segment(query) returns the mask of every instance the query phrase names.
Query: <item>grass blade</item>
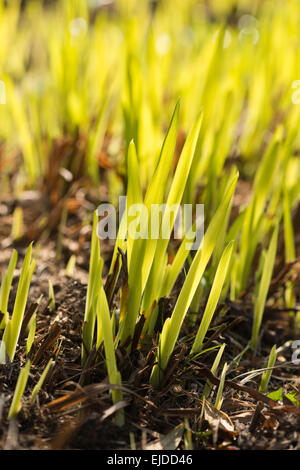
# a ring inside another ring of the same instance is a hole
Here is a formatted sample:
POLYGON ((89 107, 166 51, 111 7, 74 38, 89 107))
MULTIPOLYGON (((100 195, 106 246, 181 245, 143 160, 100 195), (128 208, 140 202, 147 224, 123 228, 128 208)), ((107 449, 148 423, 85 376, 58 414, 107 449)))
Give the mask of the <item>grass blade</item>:
POLYGON ((221 294, 224 283, 226 279, 234 246, 234 242, 230 242, 226 247, 223 253, 217 269, 215 277, 208 300, 203 316, 202 320, 195 339, 191 352, 192 354, 201 351, 203 343, 203 341, 213 317, 215 310, 221 294))
POLYGON ((277 224, 273 232, 269 248, 266 254, 263 270, 262 276, 259 287, 258 295, 255 304, 253 324, 252 330, 251 345, 254 350, 256 349, 258 341, 258 337, 263 315, 265 305, 270 284, 275 260, 276 254, 279 225, 277 224))
POLYGON ((9 412, 8 417, 9 420, 13 419, 19 413, 21 406, 21 401, 27 382, 30 370, 31 364, 30 360, 27 360, 26 365, 21 370, 19 374, 13 398, 10 408, 9 412))

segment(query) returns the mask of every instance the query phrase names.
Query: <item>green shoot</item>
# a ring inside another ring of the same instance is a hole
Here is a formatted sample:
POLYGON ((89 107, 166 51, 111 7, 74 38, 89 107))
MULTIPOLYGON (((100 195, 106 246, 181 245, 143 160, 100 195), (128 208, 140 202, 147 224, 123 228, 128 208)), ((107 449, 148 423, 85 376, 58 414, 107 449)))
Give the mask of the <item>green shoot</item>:
POLYGON ((26 364, 20 371, 15 390, 12 402, 9 410, 8 419, 10 420, 16 417, 19 412, 21 408, 21 402, 27 382, 30 370, 31 364, 30 360, 27 360, 26 364))
POLYGON ((49 307, 51 312, 53 312, 54 311, 56 307, 55 302, 55 296, 52 282, 49 278, 48 282, 49 298, 50 302, 49 307))
POLYGON ((32 392, 31 397, 31 402, 34 403, 46 379, 51 367, 54 363, 53 359, 51 358, 48 362, 38 382, 35 386, 32 392))
POLYGON ((23 211, 21 207, 17 207, 14 211, 13 218, 12 231, 11 233, 13 240, 17 240, 21 238, 23 233, 23 211))
POLYGON ((274 365, 275 365, 277 356, 276 346, 275 344, 272 348, 270 353, 268 362, 267 367, 268 370, 264 371, 262 375, 259 390, 262 393, 267 393, 268 386, 272 373, 274 365))
POLYGON ((0 291, 0 312, 5 316, 0 324, 0 330, 4 329, 8 318, 8 314, 7 310, 10 292, 13 276, 17 261, 18 257, 16 250, 14 250, 10 259, 9 265, 7 271, 3 274, 1 286, 0 291))
POLYGON ((96 319, 96 312, 99 289, 101 282, 101 277, 103 262, 100 256, 100 246, 97 234, 97 229, 98 221, 97 214, 95 211, 93 219, 93 226, 91 247, 90 264, 89 279, 87 293, 85 313, 82 338, 83 336, 82 359, 83 363, 85 363, 87 353, 91 352, 93 345, 94 331, 96 319))
POLYGON ((69 260, 66 267, 66 276, 72 278, 74 275, 74 273, 76 265, 76 256, 74 255, 72 255, 69 260))
MULTIPOLYGON (((98 296, 97 311, 97 321, 103 336, 107 370, 110 384, 115 385, 121 385, 121 376, 117 369, 114 343, 111 324, 111 320, 106 295, 103 288, 101 288, 98 296)), ((116 415, 116 421, 117 425, 122 426, 124 425, 124 414, 123 410, 119 410, 116 415)), ((121 390, 113 390, 112 392, 113 402, 116 403, 122 399, 122 394, 121 390)), ((100 339, 98 345, 98 349, 100 345, 100 339)), ((102 335, 98 335, 99 338, 102 335)))
POLYGON ((226 362, 223 367, 220 379, 219 387, 218 388, 217 395, 215 403, 215 408, 218 410, 220 410, 222 405, 223 399, 222 394, 223 396, 223 392, 226 375, 228 367, 228 365, 226 362))
POLYGON ((255 350, 257 346, 260 328, 263 316, 264 309, 271 280, 276 254, 278 233, 279 228, 278 223, 273 232, 269 248, 265 256, 262 276, 260 281, 258 295, 255 301, 254 314, 251 342, 252 349, 255 350))
POLYGON ((195 339, 194 343, 192 347, 191 354, 201 351, 203 343, 204 338, 211 322, 221 294, 223 286, 227 276, 228 269, 230 262, 234 245, 234 242, 230 242, 226 247, 223 253, 217 269, 217 270, 208 301, 204 312, 202 320, 195 339))
POLYGON ((7 321, 3 336, 3 340, 6 346, 7 353, 11 362, 13 361, 15 354, 20 332, 21 330, 23 318, 27 301, 30 284, 35 267, 35 260, 31 261, 32 255, 32 243, 28 249, 25 256, 22 268, 17 292, 13 311, 11 319, 7 321))
POLYGON ((28 325, 28 335, 26 343, 26 356, 27 354, 27 357, 30 352, 34 341, 36 329, 36 311, 32 316, 32 317, 28 325))
MULTIPOLYGON (((226 344, 223 344, 220 348, 218 352, 211 368, 211 372, 215 375, 216 375, 218 370, 219 364, 223 354, 226 344)), ((207 382, 204 388, 203 395, 203 397, 208 398, 212 388, 212 384, 211 384, 208 379, 207 382)))

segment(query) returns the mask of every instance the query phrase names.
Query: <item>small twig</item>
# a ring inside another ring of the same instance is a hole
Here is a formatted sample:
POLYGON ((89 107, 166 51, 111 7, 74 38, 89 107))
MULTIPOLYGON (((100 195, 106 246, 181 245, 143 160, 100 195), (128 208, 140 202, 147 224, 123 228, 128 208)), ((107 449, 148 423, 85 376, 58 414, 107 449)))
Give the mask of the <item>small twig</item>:
POLYGON ((258 402, 257 404, 251 420, 249 427, 249 432, 252 433, 254 432, 256 428, 259 423, 259 421, 262 416, 261 411, 263 407, 263 403, 262 402, 258 402))

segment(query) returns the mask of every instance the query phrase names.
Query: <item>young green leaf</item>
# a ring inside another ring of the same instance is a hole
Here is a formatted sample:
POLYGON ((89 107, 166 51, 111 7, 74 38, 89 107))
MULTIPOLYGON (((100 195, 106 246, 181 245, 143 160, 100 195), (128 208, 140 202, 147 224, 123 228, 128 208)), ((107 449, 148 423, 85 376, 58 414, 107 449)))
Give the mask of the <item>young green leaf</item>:
POLYGON ((6 272, 3 275, 0 291, 0 312, 5 315, 3 319, 0 323, 0 330, 4 329, 6 323, 7 317, 7 310, 10 291, 14 272, 18 258, 18 254, 16 250, 13 250, 12 256, 11 256, 8 268, 6 272))
POLYGON ((273 232, 269 248, 266 254, 265 259, 262 276, 259 287, 258 295, 255 302, 254 315, 252 330, 251 345, 254 350, 255 350, 257 346, 259 333, 268 292, 272 276, 273 269, 276 255, 277 243, 279 227, 278 222, 273 232))
MULTIPOLYGON (((106 295, 103 288, 101 287, 98 297, 97 310, 97 320, 99 324, 103 337, 105 354, 107 370, 110 384, 115 385, 121 385, 121 377, 118 371, 117 367, 112 328, 112 324, 109 311, 106 295)), ((122 400, 122 394, 121 390, 113 390, 112 392, 113 402, 116 403, 122 400)), ((123 427, 124 421, 124 417, 123 410, 119 410, 117 413, 117 424, 123 427)), ((98 342, 97 347, 101 346, 98 342)))
POLYGON ((31 402, 34 403, 46 379, 51 367, 54 363, 53 359, 51 358, 48 362, 38 382, 35 386, 32 392, 31 397, 31 402))
POLYGON ((32 255, 32 243, 28 249, 25 256, 22 268, 18 287, 13 311, 11 319, 7 323, 6 327, 4 331, 3 340, 6 345, 7 353, 11 361, 13 361, 22 325, 23 318, 27 301, 30 284, 35 267, 35 260, 31 261, 32 255))
POLYGON ((84 322, 82 336, 83 340, 82 353, 82 362, 85 363, 86 358, 86 354, 90 352, 93 346, 94 331, 96 318, 96 308, 99 289, 101 282, 101 278, 103 262, 102 258, 100 256, 100 246, 97 231, 98 220, 96 211, 95 210, 93 220, 93 225, 91 247, 89 277, 86 302, 84 322))
POLYGON ((27 382, 30 370, 31 364, 30 360, 27 360, 26 364, 20 371, 15 390, 12 402, 10 408, 8 416, 9 421, 10 420, 17 416, 20 410, 21 406, 21 401, 27 382))
POLYGON ((262 393, 266 393, 268 388, 268 386, 272 373, 274 365, 275 365, 277 356, 276 345, 274 345, 271 350, 268 362, 267 367, 268 370, 264 371, 261 378, 261 382, 259 390, 262 393))
POLYGON ((210 324, 222 291, 223 286, 226 279, 234 245, 234 243, 232 240, 226 247, 223 253, 220 261, 218 266, 211 290, 204 313, 194 343, 192 347, 191 354, 201 351, 203 343, 204 338, 208 330, 210 324))

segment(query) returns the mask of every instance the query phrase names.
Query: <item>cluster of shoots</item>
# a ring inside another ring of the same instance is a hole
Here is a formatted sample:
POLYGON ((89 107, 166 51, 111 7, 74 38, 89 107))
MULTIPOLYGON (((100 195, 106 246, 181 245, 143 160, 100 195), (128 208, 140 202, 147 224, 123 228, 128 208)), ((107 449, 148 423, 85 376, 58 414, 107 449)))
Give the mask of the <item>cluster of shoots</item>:
MULTIPOLYGON (((157 340, 157 357, 150 376, 150 383, 155 387, 161 386, 168 369, 169 363, 182 330, 182 326, 192 307, 204 305, 204 311, 190 350, 191 357, 197 357, 201 352, 218 305, 228 296, 235 301, 248 283, 254 256, 260 242, 266 246, 260 256, 259 270, 256 274, 253 307, 252 335, 249 339, 249 346, 255 354, 258 348, 262 321, 276 258, 279 227, 281 223, 290 224, 290 213, 284 205, 277 207, 273 217, 266 218, 263 210, 270 194, 263 186, 263 175, 270 170, 270 154, 274 159, 274 147, 279 141, 276 134, 258 169, 251 203, 229 227, 232 204, 239 175, 235 169, 223 176, 224 182, 220 185, 223 189, 219 205, 208 221, 198 251, 190 253, 185 237, 170 264, 167 251, 172 247, 171 239, 146 237, 131 238, 129 232, 126 239, 121 235, 124 228, 121 222, 110 269, 110 292, 114 291, 121 271, 118 253, 122 252, 128 278, 120 290, 120 307, 116 329, 116 311, 109 311, 108 290, 103 288, 101 275, 103 264, 100 254, 100 242, 97 237, 98 215, 94 214, 89 283, 83 334, 83 360, 95 345, 97 350, 104 340, 108 374, 112 384, 120 383, 120 376, 116 368, 115 350, 120 346, 125 347, 129 355, 141 321, 143 326, 139 338, 142 346, 145 336, 153 336, 157 321, 159 301, 163 297, 169 297, 180 273, 186 274, 171 315, 164 322, 157 340), (209 289, 202 288, 204 276, 209 283, 209 289)), ((166 135, 154 173, 144 194, 142 188, 136 146, 132 140, 129 146, 127 162, 128 166, 127 213, 128 218, 130 204, 143 203, 146 207, 164 203, 168 206, 182 202, 194 160, 198 157, 197 148, 204 116, 199 116, 188 135, 169 185, 167 184, 177 138, 179 105, 177 103, 166 135)), ((277 355, 272 348, 267 371, 262 375, 261 390, 265 393, 277 355)), ((222 394, 227 368, 226 363, 222 370, 215 406, 220 409, 222 401, 222 394)), ((221 347, 212 370, 216 372, 224 348, 221 347)), ((170 215, 163 214, 160 222, 162 234, 164 223, 170 222, 170 215)), ((290 229, 285 244, 295 244, 290 229)), ((137 226, 142 223, 140 213, 137 217, 137 226)), ((152 225, 150 219, 146 227, 152 225)))
MULTIPOLYGON (((12 296, 12 284, 18 260, 18 254, 16 250, 13 250, 7 270, 3 273, 0 291, 1 324, 0 327, 0 365, 9 364, 13 364, 16 354, 17 347, 19 343, 21 330, 24 323, 24 316, 28 302, 29 290, 36 262, 33 258, 33 246, 31 244, 26 252, 21 269, 17 290, 15 296, 13 309, 11 316, 8 310, 9 301, 12 296)), ((26 327, 26 364, 20 370, 13 397, 8 414, 8 419, 12 419, 17 416, 21 408, 21 402, 27 383, 31 367, 30 352, 35 338, 37 310, 42 298, 39 298, 35 309, 32 313, 31 317, 26 327)), ((51 357, 31 393, 31 402, 34 403, 43 385, 49 371, 54 362, 51 357)), ((49 280, 49 293, 50 309, 55 310, 55 305, 53 287, 49 280)))
MULTIPOLYGON (((23 263, 20 275, 19 282, 15 298, 13 310, 11 316, 8 310, 8 306, 13 277, 16 266, 18 256, 15 250, 12 255, 10 261, 7 271, 3 274, 0 293, 0 306, 2 317, 0 328, 2 339, 1 346, 3 350, 2 357, 5 353, 8 357, 9 361, 13 362, 15 356, 22 325, 28 297, 29 289, 36 262, 32 257, 32 245, 30 245, 26 253, 23 263)), ((30 329, 29 331, 29 338, 30 336, 30 329)))

